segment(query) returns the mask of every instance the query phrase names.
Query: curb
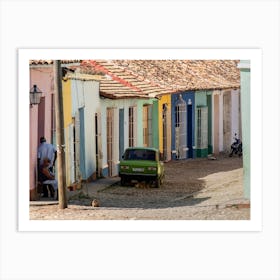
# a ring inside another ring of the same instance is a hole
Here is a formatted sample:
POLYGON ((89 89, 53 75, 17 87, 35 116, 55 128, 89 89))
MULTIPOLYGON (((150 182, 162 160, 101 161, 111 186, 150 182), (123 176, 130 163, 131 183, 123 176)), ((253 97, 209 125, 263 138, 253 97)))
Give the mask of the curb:
POLYGON ((29 206, 38 206, 53 205, 58 205, 59 203, 59 201, 55 200, 53 201, 49 201, 50 200, 46 201, 31 201, 29 202, 29 206))

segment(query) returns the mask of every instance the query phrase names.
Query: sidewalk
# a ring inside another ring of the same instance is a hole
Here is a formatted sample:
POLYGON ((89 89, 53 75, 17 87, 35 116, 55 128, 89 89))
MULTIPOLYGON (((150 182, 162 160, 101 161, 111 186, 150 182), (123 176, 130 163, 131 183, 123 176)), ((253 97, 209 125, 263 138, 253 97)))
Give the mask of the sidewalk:
MULTIPOLYGON (((117 177, 111 177, 99 179, 95 181, 87 183, 83 183, 83 184, 82 188, 78 190, 72 191, 67 190, 66 192, 67 198, 68 199, 76 195, 81 192, 85 193, 84 194, 94 198, 95 197, 96 197, 98 192, 108 187, 109 186, 113 185, 120 181, 120 179, 117 175, 117 177)), ((52 198, 41 198, 40 200, 34 201, 30 201, 29 204, 31 206, 40 206, 51 205, 55 205, 59 203, 59 201, 52 198)))
POLYGON ((120 181, 120 177, 116 176, 117 177, 111 177, 99 179, 95 181, 87 183, 84 183, 82 189, 78 191, 74 191, 77 192, 82 191, 86 194, 92 197, 95 197, 99 191, 100 191, 106 188, 119 182, 120 181))

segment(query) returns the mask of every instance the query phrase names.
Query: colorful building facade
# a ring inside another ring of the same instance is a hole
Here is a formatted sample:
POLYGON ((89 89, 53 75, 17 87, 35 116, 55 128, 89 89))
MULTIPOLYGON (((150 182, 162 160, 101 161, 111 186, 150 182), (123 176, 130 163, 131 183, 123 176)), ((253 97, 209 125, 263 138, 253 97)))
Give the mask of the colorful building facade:
POLYGON ((238 66, 240 70, 241 74, 241 97, 242 107, 241 105, 242 111, 242 127, 243 131, 242 135, 243 147, 243 175, 244 197, 250 200, 250 191, 251 171, 250 158, 251 160, 250 151, 250 111, 251 113, 250 106, 251 95, 250 92, 250 61, 246 60, 241 60, 238 66))
POLYGON ((40 137, 44 136, 49 144, 50 143, 55 145, 54 140, 55 131, 54 114, 53 81, 53 72, 51 66, 31 65, 30 68, 30 89, 35 85, 42 91, 42 96, 39 105, 30 105, 29 116, 29 123, 30 127, 29 136, 30 141, 29 142, 30 156, 29 161, 30 177, 30 199, 32 200, 36 199, 37 193, 36 195, 37 173, 37 150, 40 143, 40 137))
POLYGON ((181 159, 194 158, 196 150, 195 143, 195 91, 186 91, 188 92, 176 93, 171 95, 171 149, 172 159, 181 159))
POLYGON ((161 96, 160 96, 158 100, 158 143, 159 143, 158 147, 163 160, 166 161, 170 161, 171 159, 171 106, 171 96, 170 94, 166 94, 161 96))
POLYGON ((118 175, 119 162, 126 148, 136 146, 158 147, 158 134, 156 132, 158 127, 157 112, 157 100, 152 99, 136 98, 117 99, 101 98, 101 124, 102 130, 101 137, 103 140, 104 145, 102 147, 102 176, 114 176, 118 175))
POLYGON ((213 152, 212 137, 212 91, 208 90, 201 90, 195 92, 195 139, 196 153, 196 157, 206 157, 213 152))
POLYGON ((241 117, 241 110, 240 89, 228 89, 226 90, 214 90, 212 97, 212 133, 213 153, 217 154, 221 152, 226 152, 227 154, 230 150, 230 147, 233 141, 235 134, 242 140, 241 117))
POLYGON ((100 120, 100 109, 99 86, 98 80, 94 77, 85 77, 78 75, 72 77, 68 77, 67 81, 63 81, 63 93, 65 110, 64 114, 66 157, 68 162, 66 165, 66 172, 67 184, 70 185, 75 182, 93 180, 98 172, 98 150, 96 150, 96 140, 98 140, 98 123, 100 120))
MULTIPOLYGON (((62 81, 64 120, 66 171, 66 183, 68 187, 77 182, 94 180, 99 177, 118 176, 119 162, 126 148, 134 146, 158 148, 164 161, 205 157, 212 153, 227 152, 229 148, 235 133, 241 137, 240 97, 239 89, 235 87, 223 89, 206 89, 212 84, 200 84, 200 76, 195 76, 197 80, 196 90, 175 90, 188 87, 187 80, 178 75, 178 81, 173 77, 176 86, 172 88, 167 84, 166 89, 162 80, 151 82, 119 67, 117 63, 103 61, 86 64, 86 74, 73 70, 64 75, 62 81), (100 69, 105 73, 95 73, 100 69)), ((36 84, 43 92, 43 97, 39 105, 30 107, 30 190, 34 189, 36 184, 36 166, 37 148, 40 136, 45 136, 50 143, 55 143, 55 133, 53 87, 53 70, 51 65, 39 67, 30 67, 30 85, 36 84)), ((165 70, 161 78, 169 80, 165 70)), ((148 66, 149 62, 141 62, 148 66)), ((158 61, 157 68, 162 64, 158 61)))

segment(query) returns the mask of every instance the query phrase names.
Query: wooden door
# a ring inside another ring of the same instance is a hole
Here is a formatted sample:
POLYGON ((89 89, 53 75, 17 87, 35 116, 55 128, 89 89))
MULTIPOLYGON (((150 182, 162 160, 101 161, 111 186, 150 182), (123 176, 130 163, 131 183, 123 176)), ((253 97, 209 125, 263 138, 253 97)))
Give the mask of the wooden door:
MULTIPOLYGON (((45 131, 45 97, 41 97, 41 100, 38 106, 38 145, 40 142, 40 137, 45 136, 46 138, 45 131)), ((52 139, 47 139, 48 142, 52 141, 52 139)))
POLYGON ((75 177, 76 181, 80 181, 81 177, 80 170, 80 123, 79 112, 76 112, 74 122, 73 136, 74 140, 74 153, 75 171, 75 177))
POLYGON ((168 159, 168 145, 167 141, 168 137, 168 130, 167 132, 168 126, 167 127, 168 123, 167 125, 168 119, 167 121, 168 113, 168 109, 167 104, 163 104, 162 107, 162 127, 163 147, 163 157, 164 161, 167 161, 168 159))

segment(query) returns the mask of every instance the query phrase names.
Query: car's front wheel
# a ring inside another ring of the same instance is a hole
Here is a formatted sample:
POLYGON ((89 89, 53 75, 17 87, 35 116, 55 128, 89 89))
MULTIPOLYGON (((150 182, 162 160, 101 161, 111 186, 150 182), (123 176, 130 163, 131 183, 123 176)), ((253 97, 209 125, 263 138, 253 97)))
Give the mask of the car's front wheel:
POLYGON ((160 188, 162 184, 162 179, 161 178, 157 178, 155 182, 155 186, 156 188, 160 188))

